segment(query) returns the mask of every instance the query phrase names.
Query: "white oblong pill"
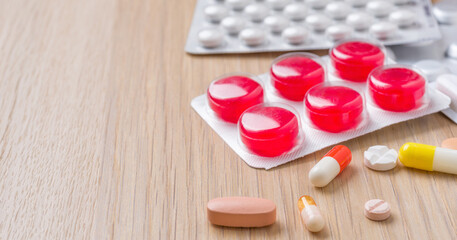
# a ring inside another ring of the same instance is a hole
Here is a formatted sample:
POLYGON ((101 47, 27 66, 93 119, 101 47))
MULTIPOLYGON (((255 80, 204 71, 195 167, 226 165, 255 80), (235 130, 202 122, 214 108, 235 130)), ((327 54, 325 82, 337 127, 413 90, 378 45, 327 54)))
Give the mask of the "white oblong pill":
POLYGON ((346 0, 344 1, 351 5, 355 7, 360 7, 365 5, 368 1, 369 0, 346 0))
POLYGON ((342 19, 346 17, 351 11, 351 6, 345 2, 331 2, 326 6, 325 11, 331 18, 338 19, 342 19))
POLYGON ((389 22, 378 22, 380 23, 373 24, 370 28, 370 33, 374 36, 379 39, 385 39, 393 37, 396 33, 397 33, 398 29, 397 25, 389 22))
POLYGON ((215 5, 210 5, 206 7, 205 6, 204 13, 205 15, 208 20, 212 22, 218 22, 220 21, 227 16, 229 12, 227 8, 225 6, 218 4, 213 4, 215 5))
POLYGON ((214 48, 219 46, 222 45, 224 37, 222 32, 217 29, 203 29, 205 30, 201 30, 198 34, 198 38, 199 42, 205 47, 208 48, 214 48))
POLYGON ((368 148, 364 153, 364 162, 365 166, 371 169, 378 171, 386 171, 394 168, 397 164, 398 153, 394 149, 390 149, 386 146, 378 145, 368 148))
POLYGON ((352 35, 353 29, 350 27, 346 25, 334 25, 329 27, 328 27, 325 34, 330 40, 335 41, 341 40, 349 37, 352 35))
POLYGON ((436 80, 436 87, 437 89, 451 98, 451 103, 450 107, 452 110, 457 112, 457 75, 451 74, 445 74, 438 76, 436 80))
POLYGON ((292 26, 287 28, 283 31, 282 36, 289 44, 299 44, 303 43, 306 39, 308 35, 308 31, 304 28, 300 26, 292 26))
POLYGON ((369 28, 370 26, 374 21, 373 17, 370 15, 366 13, 362 12, 357 12, 349 15, 348 16, 346 19, 346 24, 353 27, 354 29, 359 30, 364 30, 369 28))
POLYGON ((226 4, 233 9, 238 11, 241 10, 248 5, 251 1, 252 0, 225 0, 226 4))
POLYGON ((308 6, 309 6, 314 9, 321 9, 323 8, 328 4, 329 0, 306 0, 307 7, 308 6))
POLYGON ((387 1, 382 1, 376 0, 378 1, 372 1, 366 4, 366 11, 369 13, 373 14, 376 17, 382 17, 386 16, 394 9, 394 5, 391 2, 387 1))
POLYGON ((264 30, 257 28, 246 28, 240 32, 239 36, 243 43, 248 46, 257 46, 263 44, 266 38, 266 34, 264 30))
POLYGON ((276 10, 280 10, 284 8, 290 1, 291 0, 268 0, 266 1, 268 5, 272 8, 276 10))
POLYGON ((389 16, 389 21, 390 21, 396 24, 400 27, 407 27, 413 25, 416 20, 416 16, 414 12, 407 10, 400 10, 398 11, 392 12, 389 16))
POLYGON ((436 80, 437 77, 443 74, 448 73, 449 73, 449 71, 446 66, 442 63, 436 60, 421 60, 423 61, 416 62, 413 66, 421 70, 425 75, 428 81, 432 82, 436 80))
POLYGON ((457 4, 455 4, 455 1, 451 0, 441 0, 443 1, 438 1, 433 7, 432 11, 435 17, 438 21, 439 23, 446 24, 457 24, 457 4))
POLYGON ((271 15, 273 16, 269 16, 264 19, 264 23, 270 30, 271 31, 276 33, 281 32, 289 25, 289 20, 283 16, 279 15, 271 15))
POLYGON ((225 18, 224 18, 221 23, 221 26, 230 34, 236 34, 240 32, 245 26, 246 25, 246 21, 241 17, 230 16, 225 18))
POLYGON ((269 14, 269 10, 267 6, 263 4, 259 3, 253 3, 255 4, 251 4, 245 7, 244 11, 251 21, 257 22, 261 21, 269 14))
POLYGON ((457 41, 452 43, 451 43, 448 48, 446 52, 447 56, 454 59, 457 59, 457 41))
POLYGON ((316 31, 321 31, 325 30, 328 26, 330 26, 332 22, 332 20, 326 16, 322 14, 315 14, 308 16, 305 21, 308 26, 312 29, 316 31))
POLYGON ((296 2, 297 3, 292 3, 287 5, 284 9, 283 11, 285 16, 291 19, 292 20, 302 20, 306 17, 307 13, 307 9, 308 10, 305 4, 296 2))

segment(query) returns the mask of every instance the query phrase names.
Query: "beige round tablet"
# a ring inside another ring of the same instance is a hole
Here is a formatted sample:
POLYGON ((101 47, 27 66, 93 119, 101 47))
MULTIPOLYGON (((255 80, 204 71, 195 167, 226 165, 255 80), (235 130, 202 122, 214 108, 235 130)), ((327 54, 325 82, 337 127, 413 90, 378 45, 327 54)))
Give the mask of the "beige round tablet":
POLYGON ((457 150, 457 138, 450 138, 445 140, 444 140, 441 145, 442 148, 445 148, 457 150))
POLYGON ((370 200, 365 203, 364 212, 365 215, 368 219, 376 221, 381 221, 386 219, 390 217, 391 213, 390 206, 386 201, 379 199, 374 199, 370 200))

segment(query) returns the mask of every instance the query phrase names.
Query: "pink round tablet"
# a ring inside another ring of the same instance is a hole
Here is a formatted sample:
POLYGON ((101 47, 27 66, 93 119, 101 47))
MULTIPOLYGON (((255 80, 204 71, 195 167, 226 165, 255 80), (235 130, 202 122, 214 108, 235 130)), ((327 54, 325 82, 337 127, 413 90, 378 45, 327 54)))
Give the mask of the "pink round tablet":
POLYGON ((297 144, 300 130, 299 119, 296 114, 285 108, 279 106, 264 104, 260 104, 246 110, 241 116, 238 124, 239 134, 242 143, 250 150, 254 153, 262 156, 271 157, 280 155, 289 151, 297 144))
POLYGON ((215 115, 224 120, 229 122, 236 123, 243 112, 248 108, 263 102, 264 94, 263 88, 257 81, 253 80, 253 76, 238 74, 234 75, 225 75, 213 81, 207 89, 207 94, 208 104, 215 114, 215 115))
POLYGON ((450 138, 445 140, 444 140, 441 145, 442 148, 445 148, 457 150, 457 138, 450 138))
POLYGON ((390 217, 391 213, 390 205, 386 201, 379 199, 373 199, 366 202, 364 208, 364 212, 365 216, 371 220, 377 221, 381 221, 386 219, 390 217))
POLYGON ((319 57, 313 54, 307 53, 291 53, 282 55, 273 61, 270 70, 271 83, 280 95, 290 100, 297 101, 302 101, 306 93, 310 88, 317 84, 324 82, 325 78, 325 73, 323 65, 321 62, 319 57))

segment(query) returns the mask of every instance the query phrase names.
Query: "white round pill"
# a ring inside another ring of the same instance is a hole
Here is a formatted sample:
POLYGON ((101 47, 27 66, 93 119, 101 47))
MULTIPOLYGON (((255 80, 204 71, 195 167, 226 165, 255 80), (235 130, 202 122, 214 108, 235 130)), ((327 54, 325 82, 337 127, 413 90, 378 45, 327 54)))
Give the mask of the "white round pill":
POLYGON ((398 29, 397 25, 389 22, 380 22, 372 25, 369 30, 372 35, 379 39, 385 39, 390 38, 394 36, 398 30, 398 29))
POLYGON ((240 32, 245 26, 246 25, 246 21, 241 17, 230 16, 225 18, 224 18, 221 23, 221 26, 230 34, 236 34, 240 32))
POLYGON ((325 7, 329 1, 330 0, 305 0, 306 5, 314 9, 321 9, 325 7))
POLYGON ((378 1, 372 1, 367 4, 366 7, 367 12, 371 13, 372 14, 376 17, 382 17, 386 16, 394 9, 394 5, 391 2, 387 1, 382 1, 376 0, 378 1))
POLYGON ((244 10, 245 14, 253 21, 256 22, 262 21, 269 13, 269 9, 266 5, 259 3, 255 3, 247 6, 244 10))
POLYGON ((283 31, 282 36, 288 43, 293 44, 299 44, 303 43, 306 39, 308 35, 308 31, 303 27, 299 26, 292 26, 287 28, 283 31))
POLYGON ((334 25, 327 28, 326 33, 327 38, 328 38, 333 41, 336 41, 341 40, 349 37, 352 35, 353 29, 350 27, 346 25, 338 24, 339 25, 334 25))
POLYGON ((245 45, 250 46, 255 46, 263 44, 266 38, 266 34, 264 30, 257 28, 247 28, 241 31, 239 36, 241 40, 245 45))
POLYGON ((381 145, 377 145, 369 148, 364 152, 364 165, 369 168, 378 171, 386 171, 395 168, 397 162, 398 154, 396 150, 390 149, 386 146, 381 145))
POLYGON ((273 16, 269 16, 264 19, 264 23, 271 31, 275 33, 282 32, 289 24, 289 20, 283 16, 279 15, 271 15, 273 16))
POLYGON ((284 9, 283 11, 285 16, 291 19, 292 20, 303 20, 305 17, 307 13, 307 8, 305 4, 296 2, 297 3, 292 3, 287 5, 284 9))
POLYGON ((355 7, 359 7, 364 6, 367 2, 367 0, 346 0, 344 1, 351 5, 355 7))
POLYGON ((416 20, 416 15, 412 11, 406 10, 400 10, 398 11, 392 12, 389 16, 389 21, 390 21, 396 24, 400 27, 407 27, 413 24, 416 20))
POLYGON ((332 22, 332 20, 326 16, 322 14, 315 14, 308 16, 305 21, 308 26, 312 29, 316 31, 321 31, 325 30, 328 26, 330 26, 332 22))
POLYGON ((451 43, 448 48, 446 53, 448 57, 455 59, 457 59, 457 41, 452 43, 451 43))
POLYGON ((428 81, 432 82, 436 80, 438 76, 444 74, 449 73, 449 71, 446 66, 442 63, 438 61, 434 60, 422 60, 412 65, 415 67, 419 69, 424 73, 427 78, 428 81))
POLYGON ((373 17, 370 15, 366 13, 362 12, 358 12, 348 15, 348 16, 345 23, 357 30, 363 30, 369 28, 370 26, 374 21, 373 17))
POLYGON ((455 4, 455 1, 451 0, 444 0, 437 2, 433 7, 433 13, 438 22, 444 24, 457 24, 457 4, 455 4))
POLYGON ((276 10, 280 10, 284 8, 290 1, 291 0, 268 0, 266 1, 268 5, 272 8, 276 10))
POLYGON ((227 0, 225 1, 228 6, 235 10, 241 10, 248 5, 251 1, 252 0, 227 0))
POLYGON ((346 17, 351 11, 351 6, 345 2, 331 2, 326 6, 325 11, 331 18, 338 19, 342 19, 346 17))
POLYGON ((204 47, 209 48, 214 48, 219 46, 222 44, 223 40, 224 37, 222 32, 217 29, 203 29, 205 30, 201 30, 198 34, 198 39, 199 41, 204 47))
POLYGON ((228 10, 225 6, 218 4, 214 4, 216 5, 210 5, 206 7, 205 6, 204 13, 205 15, 208 20, 212 22, 218 22, 228 15, 229 11, 228 10))

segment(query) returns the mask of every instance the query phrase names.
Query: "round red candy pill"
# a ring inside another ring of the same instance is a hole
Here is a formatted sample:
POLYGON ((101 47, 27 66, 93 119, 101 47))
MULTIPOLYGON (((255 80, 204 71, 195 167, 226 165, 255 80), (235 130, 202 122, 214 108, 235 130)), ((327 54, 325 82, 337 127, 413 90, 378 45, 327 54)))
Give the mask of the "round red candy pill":
POLYGON ((377 45, 368 41, 360 40, 348 40, 339 44, 330 50, 330 57, 332 66, 333 66, 335 75, 345 80, 360 82, 365 82, 369 74, 374 68, 383 65, 385 56, 380 46, 377 45))
POLYGON ((290 100, 297 101, 302 101, 306 93, 310 88, 317 84, 324 82, 325 78, 325 73, 324 68, 319 59, 319 57, 313 54, 305 53, 290 53, 281 56, 274 60, 270 69, 270 73, 271 83, 280 95, 290 100))
POLYGON ((299 118, 294 113, 287 109, 282 107, 273 105, 260 104, 250 108, 241 115, 238 125, 239 133, 241 141, 252 152, 261 156, 271 157, 278 156, 289 151, 294 148, 299 138, 300 127, 299 122, 299 118))
POLYGON ((425 78, 415 71, 405 66, 399 65, 392 65, 390 66, 384 66, 376 69, 369 75, 369 94, 373 102, 381 108, 385 110, 400 112, 412 110, 418 108, 423 105, 423 100, 426 90, 426 82, 425 78))
POLYGON ((362 96, 356 91, 350 88, 342 86, 326 84, 321 84, 310 89, 305 98, 305 107, 306 113, 311 123, 318 128, 322 130, 335 133, 355 128, 363 121, 364 102, 362 96))
POLYGON ((216 116, 228 122, 236 123, 243 112, 248 108, 263 102, 264 94, 262 86, 250 76, 236 75, 228 75, 215 80, 210 85, 207 90, 207 98, 209 107, 212 109, 216 116))

